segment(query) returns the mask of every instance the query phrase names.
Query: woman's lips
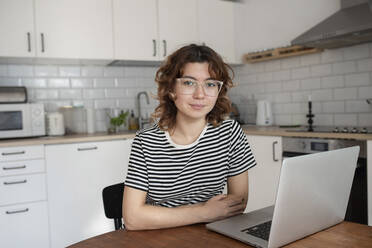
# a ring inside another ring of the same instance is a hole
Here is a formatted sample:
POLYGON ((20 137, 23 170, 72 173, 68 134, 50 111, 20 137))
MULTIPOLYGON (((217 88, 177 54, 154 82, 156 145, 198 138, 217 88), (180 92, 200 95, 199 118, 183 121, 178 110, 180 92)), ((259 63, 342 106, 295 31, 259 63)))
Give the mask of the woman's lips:
POLYGON ((204 105, 200 104, 190 104, 191 107, 196 110, 200 110, 200 109, 204 108, 204 105))

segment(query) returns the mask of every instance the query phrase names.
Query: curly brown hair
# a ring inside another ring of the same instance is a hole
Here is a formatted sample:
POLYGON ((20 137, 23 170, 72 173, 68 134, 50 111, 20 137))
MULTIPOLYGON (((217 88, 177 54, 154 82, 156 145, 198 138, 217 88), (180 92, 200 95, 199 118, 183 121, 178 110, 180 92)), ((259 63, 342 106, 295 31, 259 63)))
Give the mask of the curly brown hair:
POLYGON ((155 80, 158 85, 157 99, 159 103, 152 115, 153 119, 158 119, 158 126, 164 130, 171 130, 175 127, 176 119, 177 109, 170 93, 172 93, 174 89, 176 78, 182 77, 184 66, 188 63, 202 63, 206 62, 209 64, 208 69, 211 76, 217 80, 222 81, 223 85, 217 99, 214 108, 207 114, 206 118, 208 122, 215 126, 219 125, 231 111, 231 102, 227 95, 227 92, 229 88, 233 87, 232 79, 234 75, 232 68, 224 62, 220 55, 207 46, 203 45, 190 44, 179 49, 167 57, 167 58, 157 72, 155 80))

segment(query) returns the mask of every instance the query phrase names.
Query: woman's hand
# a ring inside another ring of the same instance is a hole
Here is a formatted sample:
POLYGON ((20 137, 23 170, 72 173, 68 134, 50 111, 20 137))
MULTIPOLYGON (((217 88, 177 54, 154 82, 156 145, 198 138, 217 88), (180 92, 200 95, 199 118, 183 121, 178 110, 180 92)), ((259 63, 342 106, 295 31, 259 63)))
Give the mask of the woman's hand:
POLYGON ((213 197, 204 204, 203 208, 205 211, 205 220, 206 222, 210 222, 222 219, 239 214, 243 213, 245 209, 246 205, 243 198, 239 196, 233 195, 228 195, 222 194, 213 197))

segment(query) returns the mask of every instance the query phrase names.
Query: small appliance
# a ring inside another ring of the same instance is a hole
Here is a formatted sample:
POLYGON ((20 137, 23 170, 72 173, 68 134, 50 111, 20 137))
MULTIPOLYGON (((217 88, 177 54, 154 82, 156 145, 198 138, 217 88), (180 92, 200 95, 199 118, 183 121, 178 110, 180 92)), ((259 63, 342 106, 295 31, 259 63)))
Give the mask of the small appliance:
POLYGON ((273 118, 271 104, 269 101, 265 100, 259 100, 257 103, 257 110, 256 125, 264 126, 268 126, 273 124, 273 118))
POLYGON ((0 104, 0 139, 24 137, 41 136, 45 136, 45 128, 44 105, 41 103, 24 103, 22 104, 0 104))
POLYGON ((50 112, 52 113, 48 113, 46 119, 47 131, 47 135, 52 136, 56 136, 63 135, 65 134, 64 119, 63 114, 58 112, 50 112))

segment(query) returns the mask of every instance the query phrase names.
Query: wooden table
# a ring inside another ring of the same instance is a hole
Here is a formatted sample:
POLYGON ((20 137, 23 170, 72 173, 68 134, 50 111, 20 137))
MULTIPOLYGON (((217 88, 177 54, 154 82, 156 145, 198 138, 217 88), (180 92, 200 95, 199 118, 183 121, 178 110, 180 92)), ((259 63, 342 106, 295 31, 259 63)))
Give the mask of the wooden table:
MULTIPOLYGON (((153 247, 159 248, 166 247, 189 248, 201 247, 222 248, 228 248, 251 247, 243 243, 222 235, 216 233, 212 231, 207 230, 203 224, 182 227, 158 230, 144 231, 130 231, 120 230, 111 232, 82 241, 68 247, 73 248, 117 248, 121 247, 130 248, 136 248, 153 247)), ((348 222, 343 222, 337 225, 290 244, 285 247, 292 248, 340 248, 345 247, 349 248, 353 247, 358 248, 372 248, 372 227, 348 222)))

